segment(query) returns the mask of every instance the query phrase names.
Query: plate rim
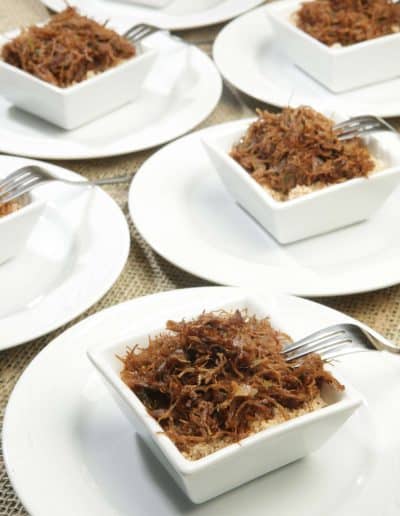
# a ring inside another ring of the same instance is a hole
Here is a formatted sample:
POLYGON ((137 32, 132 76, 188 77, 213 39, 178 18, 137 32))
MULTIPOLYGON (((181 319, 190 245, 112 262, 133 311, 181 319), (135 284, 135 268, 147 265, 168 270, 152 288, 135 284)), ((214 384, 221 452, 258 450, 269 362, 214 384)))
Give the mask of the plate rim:
MULTIPOLYGON (((44 336, 72 321, 84 313, 98 302, 113 286, 119 278, 127 261, 129 255, 131 243, 131 237, 127 220, 117 202, 105 191, 99 187, 95 187, 113 207, 119 215, 121 224, 121 235, 124 234, 124 247, 123 251, 116 259, 116 264, 108 282, 103 285, 95 294, 86 297, 89 299, 84 303, 85 308, 70 309, 68 313, 58 320, 46 327, 38 330, 31 335, 28 339, 18 336, 4 345, 2 340, 0 346, 0 352, 9 349, 22 345, 44 336)), ((42 166, 48 166, 49 164, 43 161, 18 156, 4 155, 0 157, 0 161, 4 159, 9 160, 16 159, 30 162, 34 162, 42 166)), ((56 165, 50 165, 54 168, 58 168, 63 174, 66 174, 72 178, 76 178, 84 179, 84 176, 67 168, 56 165)), ((18 312, 18 317, 29 310, 27 309, 18 312)), ((0 329, 1 331, 2 319, 0 316, 0 329)), ((6 318, 15 316, 12 314, 6 318)), ((52 291, 47 294, 50 295, 52 291)))
MULTIPOLYGON (((241 287, 245 287, 245 285, 233 282, 229 284, 221 282, 215 275, 208 272, 199 271, 198 268, 193 268, 186 260, 177 259, 167 250, 161 247, 151 234, 149 237, 138 222, 136 214, 136 204, 134 200, 135 194, 135 181, 146 175, 147 169, 153 166, 153 162, 157 162, 160 158, 159 156, 166 152, 168 153, 173 146, 182 144, 188 140, 199 141, 207 131, 217 130, 225 126, 232 126, 241 124, 252 118, 225 122, 197 130, 170 143, 151 155, 141 166, 133 178, 130 185, 128 195, 128 206, 130 218, 141 236, 154 251, 174 266, 187 272, 194 276, 221 286, 241 287)), ((349 288, 335 288, 316 290, 314 287, 297 289, 286 291, 287 294, 303 297, 318 298, 337 296, 344 296, 371 292, 391 287, 400 283, 400 268, 396 277, 383 281, 378 279, 376 282, 357 288, 353 287, 349 288)))
MULTIPOLYGON (((198 17, 198 13, 190 15, 191 20, 189 23, 184 21, 173 23, 164 23, 162 28, 168 30, 178 30, 183 31, 196 29, 226 22, 249 11, 249 10, 257 8, 264 0, 244 0, 249 2, 249 7, 241 8, 237 9, 232 13, 217 17, 212 19, 212 21, 201 21, 194 19, 198 17)), ((62 0, 40 0, 47 8, 57 12, 61 10, 62 5, 62 0)), ((80 0, 75 0, 74 4, 82 2, 80 0)), ((166 15, 172 18, 174 18, 173 15, 166 15)), ((177 15, 176 18, 180 19, 177 15)))
MULTIPOLYGON (((219 57, 220 49, 224 47, 224 39, 227 33, 243 23, 244 18, 245 19, 263 15, 266 23, 270 23, 265 15, 272 3, 267 3, 267 4, 259 6, 252 10, 244 13, 231 21, 223 27, 216 37, 213 46, 212 53, 214 61, 222 77, 241 92, 254 99, 260 102, 265 103, 278 108, 282 108, 287 106, 287 102, 277 102, 276 99, 271 100, 271 98, 263 97, 254 94, 254 92, 249 88, 237 83, 237 81, 226 67, 223 60, 219 57)), ((400 102, 399 107, 395 112, 390 109, 384 109, 374 110, 374 115, 382 117, 395 117, 400 116, 400 102)), ((279 0, 283 2, 290 2, 290 0, 279 0)), ((344 110, 344 107, 339 108, 344 110)), ((268 89, 266 86, 266 92, 268 89)), ((278 0, 273 0, 273 2, 278 0)))
MULTIPOLYGON (((69 341, 90 327, 92 331, 104 317, 109 320, 113 319, 114 313, 129 307, 130 315, 135 309, 135 305, 139 305, 155 298, 168 299, 177 296, 180 300, 199 291, 205 292, 220 291, 222 296, 224 292, 248 292, 249 289, 245 289, 238 287, 231 287, 208 286, 204 287, 194 287, 164 291, 138 297, 113 305, 93 314, 69 328, 56 337, 32 359, 17 381, 8 400, 4 416, 2 436, 2 444, 4 455, 4 463, 9 480, 19 499, 28 512, 34 516, 39 516, 39 513, 29 510, 30 504, 22 492, 23 488, 16 479, 16 471, 11 464, 9 444, 10 439, 8 435, 12 435, 12 430, 9 423, 11 411, 15 409, 16 400, 20 390, 24 388, 23 381, 36 368, 36 364, 46 359, 48 353, 52 354, 57 347, 68 345, 69 341)), ((314 301, 279 292, 272 292, 265 295, 266 300, 281 298, 305 307, 338 316, 345 322, 355 322, 380 338, 384 343, 387 339, 367 325, 344 313, 314 301)), ((257 294, 257 288, 253 291, 257 294)), ((381 352, 390 355, 386 352, 381 352)))
MULTIPOLYGON (((195 58, 200 60, 203 71, 207 68, 207 75, 209 83, 212 87, 211 96, 209 94, 210 89, 204 90, 204 102, 207 102, 207 107, 195 118, 192 117, 192 121, 182 128, 180 124, 175 124, 175 127, 179 128, 175 133, 148 143, 144 145, 132 146, 115 151, 111 150, 102 150, 102 146, 91 152, 88 145, 81 152, 61 153, 57 151, 57 145, 49 148, 49 152, 45 152, 35 151, 35 143, 38 139, 31 136, 24 136, 22 142, 22 149, 19 141, 22 137, 17 135, 17 132, 12 132, 7 129, 0 128, 0 152, 6 154, 14 155, 39 160, 52 160, 56 161, 67 160, 71 161, 117 157, 148 150, 168 143, 191 132, 195 129, 214 112, 221 98, 223 90, 223 81, 218 69, 211 57, 201 50, 193 46, 189 48, 195 52, 195 58), (27 142, 31 142, 29 150, 25 150, 27 142), (8 137, 5 145, 4 143, 5 139, 4 134, 8 137)), ((46 138, 40 136, 39 141, 43 143, 46 138)), ((50 141, 55 143, 54 136, 50 141)), ((67 140, 66 145, 70 145, 67 140)))

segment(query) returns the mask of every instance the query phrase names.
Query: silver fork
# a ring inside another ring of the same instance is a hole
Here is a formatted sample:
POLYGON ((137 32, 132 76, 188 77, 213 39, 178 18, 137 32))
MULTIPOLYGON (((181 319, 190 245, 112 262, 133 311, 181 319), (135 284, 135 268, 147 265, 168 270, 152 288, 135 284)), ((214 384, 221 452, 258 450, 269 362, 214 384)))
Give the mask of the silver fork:
POLYGON ((397 134, 399 134, 397 130, 383 119, 372 115, 365 115, 351 118, 335 125, 333 129, 339 133, 338 140, 345 140, 364 135, 364 134, 377 131, 391 131, 397 134))
POLYGON ((123 32, 123 37, 127 39, 132 43, 137 43, 154 33, 163 29, 152 25, 141 23, 136 25, 135 25, 130 28, 124 33, 123 32))
POLYGON ((296 342, 285 347, 282 353, 285 357, 287 361, 292 361, 303 357, 312 353, 318 353, 322 359, 327 360, 348 354, 373 350, 385 350, 396 353, 400 353, 400 348, 389 342, 383 343, 376 338, 370 333, 355 324, 345 323, 331 326, 316 332, 296 342))
MULTIPOLYGON (((166 29, 152 25, 144 23, 140 23, 133 26, 123 33, 122 36, 127 39, 132 43, 137 43, 141 41, 152 34, 158 31, 163 31, 166 29)), ((214 41, 211 39, 207 39, 195 40, 188 42, 181 38, 170 33, 170 37, 179 41, 187 44, 198 45, 203 45, 212 43, 214 41)))
POLYGON ((33 165, 23 167, 10 174, 0 182, 0 205, 15 199, 29 192, 34 188, 48 181, 60 181, 66 184, 76 186, 86 186, 105 185, 123 183, 131 181, 132 176, 122 176, 111 178, 106 178, 93 181, 83 180, 68 180, 61 178, 39 166, 33 165))

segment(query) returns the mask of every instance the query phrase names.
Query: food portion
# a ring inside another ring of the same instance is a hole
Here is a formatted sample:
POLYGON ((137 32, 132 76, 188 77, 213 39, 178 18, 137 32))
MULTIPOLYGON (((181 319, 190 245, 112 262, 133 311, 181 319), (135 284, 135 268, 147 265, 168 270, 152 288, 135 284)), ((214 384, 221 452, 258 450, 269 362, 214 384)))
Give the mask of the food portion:
POLYGON ((400 4, 396 4, 391 0, 314 0, 302 4, 301 8, 295 14, 294 21, 299 28, 327 46, 337 45, 345 46, 373 39, 382 36, 400 32, 400 4))
POLYGON ((16 211, 20 208, 20 204, 16 201, 12 201, 1 204, 1 197, 0 199, 0 217, 8 215, 16 211))
POLYGON ((258 119, 252 123, 240 141, 233 146, 230 155, 262 186, 277 200, 282 201, 289 200, 333 184, 357 177, 367 177, 376 167, 376 162, 360 138, 343 141, 338 140, 338 133, 333 130, 334 122, 311 108, 302 106, 298 108, 286 108, 276 114, 265 111, 258 110, 258 119))
POLYGON ((53 85, 64 88, 73 85, 119 64, 123 61, 134 57, 136 53, 135 47, 127 40, 112 30, 84 16, 79 15, 75 8, 69 7, 60 13, 52 17, 50 21, 42 27, 32 26, 23 30, 20 35, 2 47, 2 59, 6 62, 27 72, 53 85))
POLYGON ((337 390, 343 390, 343 386, 324 368, 324 364, 319 355, 310 355, 295 362, 286 362, 281 353, 283 345, 291 340, 288 336, 274 329, 267 318, 260 318, 238 311, 203 313, 194 320, 180 322, 168 321, 165 332, 149 340, 149 347, 142 349, 135 345, 122 359, 123 365, 120 377, 138 397, 187 459, 196 460, 268 427, 324 406, 321 396, 321 388, 325 382, 337 390))

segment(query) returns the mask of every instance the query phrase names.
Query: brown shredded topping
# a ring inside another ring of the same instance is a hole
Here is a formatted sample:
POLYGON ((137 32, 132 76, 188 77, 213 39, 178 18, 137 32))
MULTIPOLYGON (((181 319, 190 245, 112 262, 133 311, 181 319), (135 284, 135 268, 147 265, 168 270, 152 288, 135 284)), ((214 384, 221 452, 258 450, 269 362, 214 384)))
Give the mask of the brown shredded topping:
POLYGON ((367 148, 359 137, 344 141, 339 141, 338 136, 333 129, 334 122, 311 108, 305 106, 297 108, 285 108, 278 114, 258 110, 258 119, 249 128, 238 144, 233 147, 230 154, 238 163, 244 167, 259 184, 286 195, 298 185, 309 186, 319 182, 330 184, 357 177, 365 177, 374 169, 375 165, 367 148))
POLYGON ((4 61, 25 71, 51 84, 61 87, 67 87, 87 79, 91 74, 102 72, 134 56, 136 52, 133 45, 114 31, 84 16, 79 15, 73 7, 68 8, 56 15, 43 27, 33 26, 22 30, 21 34, 5 45, 2 50, 2 57, 4 61))
POLYGON ((321 42, 329 46, 335 44, 348 45, 399 32, 400 28, 400 4, 396 4, 389 0, 316 0, 304 3, 296 14, 296 23, 298 27, 321 42))
POLYGON ((15 211, 17 211, 20 207, 19 203, 15 201, 11 201, 3 204, 0 204, 0 217, 11 214, 15 211))
POLYGON ((287 363, 280 353, 284 342, 288 342, 289 338, 272 327, 268 319, 260 319, 245 312, 225 312, 204 313, 192 321, 167 322, 167 331, 154 338, 150 338, 148 348, 140 349, 135 345, 122 360, 124 365, 121 377, 140 399, 150 413, 159 423, 166 433, 182 452, 187 452, 198 443, 211 443, 218 439, 229 438, 231 442, 236 442, 250 434, 254 422, 272 420, 277 413, 285 415, 320 396, 321 385, 326 382, 338 390, 344 389, 331 374, 324 370, 324 365, 319 355, 311 355, 295 363, 287 363))

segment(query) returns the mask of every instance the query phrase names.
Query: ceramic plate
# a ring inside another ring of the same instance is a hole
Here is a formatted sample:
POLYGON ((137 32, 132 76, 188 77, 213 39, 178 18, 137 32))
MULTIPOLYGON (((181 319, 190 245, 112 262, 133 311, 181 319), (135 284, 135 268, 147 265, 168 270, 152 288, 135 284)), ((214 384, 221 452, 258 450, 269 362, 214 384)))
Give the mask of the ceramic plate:
POLYGON ((275 289, 303 296, 330 296, 362 292, 385 287, 400 282, 400 237, 397 229, 400 212, 400 189, 396 190, 379 211, 368 221, 320 236, 287 245, 280 245, 245 212, 234 201, 224 187, 206 154, 201 142, 203 135, 211 135, 244 122, 232 122, 189 135, 165 147, 151 157, 135 176, 130 189, 129 202, 131 216, 140 233, 159 254, 182 269, 215 283, 236 286, 262 285, 267 289, 275 289))
MULTIPOLYGON (((249 10, 262 3, 263 0, 203 0, 203 4, 209 7, 203 9, 198 7, 188 0, 175 0, 166 7, 157 9, 135 5, 132 0, 70 0, 69 4, 78 7, 88 13, 96 13, 101 12, 114 21, 123 19, 126 24, 126 28, 138 22, 146 22, 170 30, 185 30, 224 22, 249 10)), ((65 0, 41 0, 45 5, 56 12, 65 8, 65 0)))
MULTIPOLYGON (((152 80, 136 101, 79 128, 71 131, 66 131, 17 108, 0 96, 0 152, 46 159, 82 159, 113 156, 143 150, 169 141, 189 131, 204 120, 213 111, 219 100, 222 90, 222 81, 214 64, 204 53, 194 47, 187 47, 188 54, 186 67, 171 90, 165 91, 160 85, 170 82, 168 59, 158 61, 151 73, 152 80), (165 80, 158 81, 157 76, 165 80)), ((155 46, 164 44, 166 36, 159 34, 149 39, 149 43, 155 46)))
POLYGON ((339 94, 332 93, 297 67, 281 52, 276 43, 271 25, 267 17, 269 6, 267 5, 251 12, 233 21, 221 31, 215 42, 213 52, 215 61, 224 78, 241 91, 261 101, 280 107, 304 104, 354 115, 372 114, 387 117, 400 115, 400 101, 398 93, 400 86, 400 79, 393 80, 339 94))
MULTIPOLYGON (((51 183, 34 190, 34 198, 46 200, 46 207, 23 252, 14 259, 0 266, 0 282, 2 294, 0 298, 0 350, 26 342, 54 330, 81 314, 102 297, 117 279, 126 261, 129 250, 130 238, 126 219, 117 205, 102 189, 69 187, 58 183, 51 183)), ((34 161, 0 155, 0 165, 3 171, 11 171, 34 161)), ((82 179, 79 175, 65 169, 42 163, 49 170, 66 179, 82 179)))
MULTIPOLYGON (((31 516, 86 516, 90 514, 98 516, 213 516, 218 515, 241 516, 265 516, 266 512, 275 516, 375 516, 382 513, 382 502, 385 508, 385 516, 397 516, 400 500, 398 485, 398 458, 400 454, 398 401, 400 396, 400 357, 382 352, 370 352, 344 357, 333 366, 365 397, 365 403, 325 445, 308 457, 260 478, 207 503, 196 506, 189 502, 138 436, 132 424, 127 421, 103 385, 102 380, 86 357, 87 348, 96 344, 101 345, 110 339, 121 338, 153 314, 167 318, 176 310, 181 313, 184 307, 201 309, 237 299, 238 293, 236 289, 214 287, 172 291, 130 301, 92 316, 66 332, 51 343, 35 358, 22 375, 10 399, 6 412, 3 431, 3 450, 8 473, 15 489, 31 516)), ((283 319, 294 339, 323 326, 351 320, 342 314, 312 302, 287 296, 275 296, 264 293, 262 298, 269 313, 283 319)))

